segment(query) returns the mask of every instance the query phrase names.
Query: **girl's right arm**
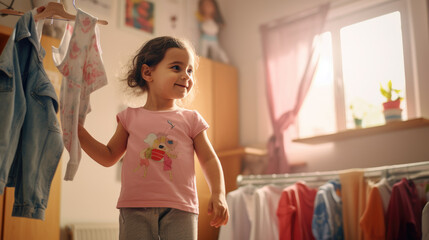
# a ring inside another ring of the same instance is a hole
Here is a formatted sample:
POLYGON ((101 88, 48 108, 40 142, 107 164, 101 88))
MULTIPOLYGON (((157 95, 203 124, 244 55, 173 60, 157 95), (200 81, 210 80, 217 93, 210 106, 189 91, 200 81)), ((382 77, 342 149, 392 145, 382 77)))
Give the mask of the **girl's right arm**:
POLYGON ((98 163, 103 166, 108 167, 112 166, 118 161, 125 151, 127 145, 128 133, 119 121, 118 125, 115 133, 110 140, 107 145, 102 144, 90 135, 86 129, 82 126, 78 124, 78 135, 82 149, 93 159, 98 163))

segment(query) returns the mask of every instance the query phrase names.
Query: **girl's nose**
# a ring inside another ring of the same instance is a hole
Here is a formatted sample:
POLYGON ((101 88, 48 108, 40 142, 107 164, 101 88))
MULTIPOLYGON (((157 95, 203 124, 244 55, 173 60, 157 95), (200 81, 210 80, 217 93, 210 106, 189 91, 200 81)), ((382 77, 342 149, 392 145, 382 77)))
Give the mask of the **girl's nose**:
POLYGON ((186 73, 182 75, 182 79, 187 80, 191 78, 190 74, 186 73))

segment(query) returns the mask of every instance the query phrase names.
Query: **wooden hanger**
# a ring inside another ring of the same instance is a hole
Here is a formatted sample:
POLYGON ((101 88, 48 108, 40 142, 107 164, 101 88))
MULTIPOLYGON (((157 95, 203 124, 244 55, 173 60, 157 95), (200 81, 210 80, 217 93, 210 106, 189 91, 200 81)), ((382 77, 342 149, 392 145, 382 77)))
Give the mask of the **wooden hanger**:
MULTIPOLYGON (((76 17, 76 16, 69 13, 65 11, 64 6, 63 4, 54 2, 49 2, 43 11, 39 13, 34 16, 35 20, 39 20, 48 18, 50 19, 61 20, 74 21, 76 17)), ((14 15, 21 16, 25 13, 19 11, 8 9, 1 9, 0 12, 1 14, 14 15)), ((105 20, 99 20, 96 22, 103 25, 107 25, 109 23, 105 20)))
POLYGON ((3 16, 3 14, 6 15, 12 15, 21 16, 25 13, 22 12, 10 9, 1 9, 0 12, 3 16))

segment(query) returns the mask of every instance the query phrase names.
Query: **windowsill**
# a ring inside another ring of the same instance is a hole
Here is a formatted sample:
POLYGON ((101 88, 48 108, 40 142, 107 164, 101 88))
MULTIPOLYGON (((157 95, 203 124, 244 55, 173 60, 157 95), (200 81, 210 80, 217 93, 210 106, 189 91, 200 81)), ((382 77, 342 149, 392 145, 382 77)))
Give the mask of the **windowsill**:
POLYGON ((291 141, 293 142, 309 144, 315 144, 331 142, 339 141, 344 140, 373 135, 387 133, 395 131, 404 130, 415 128, 429 127, 429 119, 421 118, 416 118, 403 121, 393 122, 383 125, 372 127, 357 129, 350 129, 336 133, 306 138, 294 139, 291 141))

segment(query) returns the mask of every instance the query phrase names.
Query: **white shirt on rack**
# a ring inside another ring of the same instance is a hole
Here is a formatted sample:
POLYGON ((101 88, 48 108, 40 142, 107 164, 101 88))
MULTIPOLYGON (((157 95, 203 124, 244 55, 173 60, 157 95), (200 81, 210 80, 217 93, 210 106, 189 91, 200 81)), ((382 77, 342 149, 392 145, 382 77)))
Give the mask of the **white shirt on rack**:
POLYGON ((279 202, 283 188, 271 185, 267 185, 255 191, 254 205, 254 209, 252 219, 253 219, 251 231, 250 240, 278 240, 279 236, 277 210, 279 202))
POLYGON ((246 185, 228 193, 227 196, 227 203, 230 210, 230 218, 227 225, 221 227, 219 234, 219 240, 228 240, 245 239, 249 239, 253 220, 252 217, 253 213, 254 201, 254 194, 257 188, 251 185, 246 185))

